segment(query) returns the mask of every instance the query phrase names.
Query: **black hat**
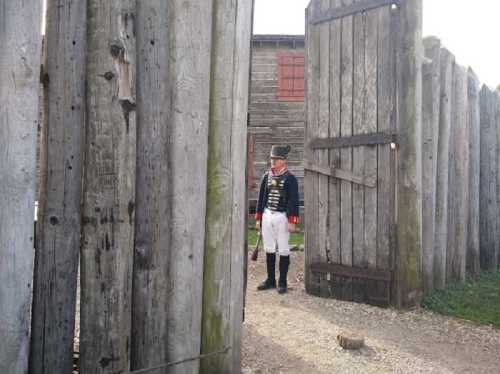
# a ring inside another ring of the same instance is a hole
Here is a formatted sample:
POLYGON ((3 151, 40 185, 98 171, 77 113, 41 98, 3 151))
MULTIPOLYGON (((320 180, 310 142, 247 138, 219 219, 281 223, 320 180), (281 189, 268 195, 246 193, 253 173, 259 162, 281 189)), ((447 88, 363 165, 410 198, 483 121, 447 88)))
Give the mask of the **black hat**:
POLYGON ((280 145, 273 145, 271 150, 270 157, 270 158, 287 159, 287 156, 291 149, 291 145, 284 145, 286 146, 280 145))

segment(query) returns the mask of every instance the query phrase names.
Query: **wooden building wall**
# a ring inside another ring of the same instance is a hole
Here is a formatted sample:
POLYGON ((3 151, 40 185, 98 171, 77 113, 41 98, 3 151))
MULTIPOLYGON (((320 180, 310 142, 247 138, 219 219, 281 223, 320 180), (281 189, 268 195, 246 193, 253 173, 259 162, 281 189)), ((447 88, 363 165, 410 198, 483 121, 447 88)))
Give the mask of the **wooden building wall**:
POLYGON ((269 155, 272 144, 290 144, 292 149, 289 159, 289 168, 299 179, 300 196, 302 202, 303 196, 303 182, 304 172, 302 167, 304 134, 304 101, 281 101, 278 96, 278 82, 279 56, 284 54, 289 55, 304 56, 304 36, 266 35, 254 35, 252 42, 252 49, 251 96, 250 100, 248 130, 249 142, 249 179, 248 188, 250 210, 254 208, 258 197, 259 183, 261 176, 269 166, 269 155))

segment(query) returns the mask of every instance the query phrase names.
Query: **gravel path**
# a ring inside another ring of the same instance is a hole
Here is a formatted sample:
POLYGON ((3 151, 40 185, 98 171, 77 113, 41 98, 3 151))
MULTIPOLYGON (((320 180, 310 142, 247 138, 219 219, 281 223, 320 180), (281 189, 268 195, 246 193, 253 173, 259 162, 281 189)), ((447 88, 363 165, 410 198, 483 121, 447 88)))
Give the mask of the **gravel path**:
POLYGON ((290 292, 286 295, 278 295, 276 291, 256 292, 256 285, 265 278, 264 254, 260 253, 258 263, 249 262, 246 319, 243 330, 243 374, 285 373, 289 374, 374 373, 404 373, 447 374, 451 373, 500 374, 500 330, 487 326, 477 326, 468 322, 435 314, 422 310, 404 312, 309 296, 305 293, 303 283, 303 253, 293 252, 289 279, 290 292), (366 347, 359 351, 345 351, 336 344, 336 336, 341 332, 351 333, 365 337, 366 347))

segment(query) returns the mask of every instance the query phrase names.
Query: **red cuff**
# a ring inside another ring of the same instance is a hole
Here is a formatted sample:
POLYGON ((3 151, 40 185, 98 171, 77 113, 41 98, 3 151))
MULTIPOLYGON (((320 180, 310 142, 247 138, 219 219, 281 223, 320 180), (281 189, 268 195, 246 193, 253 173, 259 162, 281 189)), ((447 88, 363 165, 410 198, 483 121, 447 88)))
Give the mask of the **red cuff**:
POLYGON ((288 222, 291 224, 298 224, 299 222, 299 217, 295 216, 289 216, 288 218, 288 222))
POLYGON ((261 221, 262 219, 262 213, 257 212, 255 215, 255 220, 257 221, 261 221))

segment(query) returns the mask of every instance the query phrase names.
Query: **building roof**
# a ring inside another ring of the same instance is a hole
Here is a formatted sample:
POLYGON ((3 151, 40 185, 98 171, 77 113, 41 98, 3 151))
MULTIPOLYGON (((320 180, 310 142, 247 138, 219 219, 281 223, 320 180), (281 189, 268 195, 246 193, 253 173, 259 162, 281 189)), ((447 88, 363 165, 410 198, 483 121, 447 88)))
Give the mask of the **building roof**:
POLYGON ((304 47, 305 43, 305 39, 304 35, 271 35, 253 35, 252 40, 254 46, 264 46, 274 45, 278 46, 283 45, 290 46, 294 48, 297 47, 304 47))

